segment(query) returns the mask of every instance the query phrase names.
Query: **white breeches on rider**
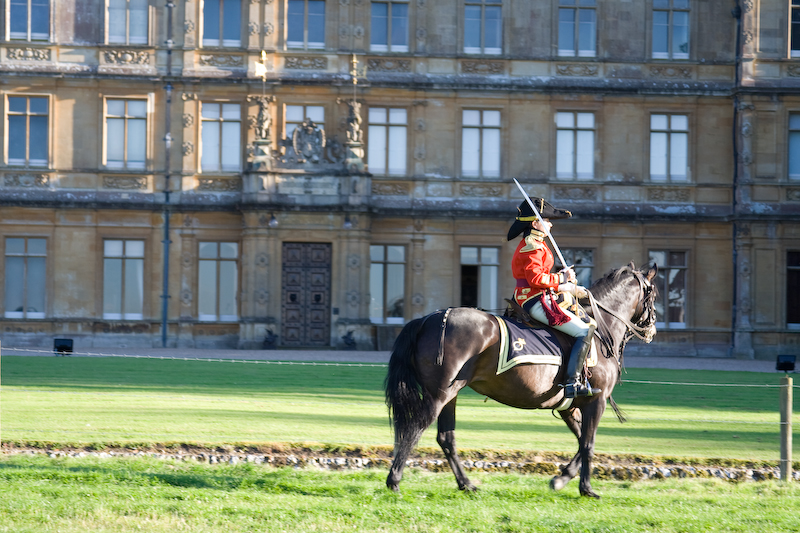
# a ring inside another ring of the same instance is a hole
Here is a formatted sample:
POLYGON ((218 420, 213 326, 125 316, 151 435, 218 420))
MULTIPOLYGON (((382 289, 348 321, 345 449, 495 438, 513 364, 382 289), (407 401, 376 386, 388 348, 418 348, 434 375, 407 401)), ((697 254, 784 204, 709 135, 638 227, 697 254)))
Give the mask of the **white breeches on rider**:
MULTIPOLYGON (((571 312, 569 309, 561 308, 562 311, 570 318, 569 322, 556 326, 550 326, 572 337, 582 337, 587 335, 591 324, 585 322, 579 317, 571 312)), ((537 320, 545 324, 549 323, 540 299, 538 299, 528 311, 531 316, 537 320)))

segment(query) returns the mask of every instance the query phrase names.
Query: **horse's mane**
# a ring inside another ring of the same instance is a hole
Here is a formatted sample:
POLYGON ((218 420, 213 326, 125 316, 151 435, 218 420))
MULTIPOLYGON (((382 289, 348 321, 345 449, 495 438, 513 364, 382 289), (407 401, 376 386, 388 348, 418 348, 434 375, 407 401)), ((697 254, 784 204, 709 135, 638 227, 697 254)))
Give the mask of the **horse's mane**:
POLYGON ((629 265, 628 265, 615 269, 613 269, 608 272, 602 277, 595 281, 590 288, 593 295, 597 298, 601 298, 613 292, 619 284, 619 280, 626 274, 634 274, 634 269, 629 265))

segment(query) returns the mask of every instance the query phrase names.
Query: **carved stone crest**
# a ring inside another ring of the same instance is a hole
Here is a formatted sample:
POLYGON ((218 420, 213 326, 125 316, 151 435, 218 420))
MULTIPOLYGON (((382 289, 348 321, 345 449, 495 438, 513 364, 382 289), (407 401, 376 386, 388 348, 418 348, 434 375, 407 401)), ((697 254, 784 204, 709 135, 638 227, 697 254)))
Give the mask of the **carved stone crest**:
POLYGON ((657 78, 680 79, 691 79, 693 75, 693 70, 689 67, 664 66, 653 65, 650 68, 650 75, 657 78))
POLYGON ((50 61, 51 57, 51 49, 29 48, 8 48, 6 54, 9 60, 41 61, 50 61))
POLYGON ((787 189, 786 193, 787 201, 800 201, 800 189, 796 188, 789 188, 791 189, 787 189))
POLYGON ((242 182, 240 178, 231 179, 215 178, 199 178, 198 183, 198 190, 214 192, 238 192, 242 190, 242 182))
POLYGON ((652 201, 671 202, 688 202, 691 196, 689 189, 683 188, 653 188, 648 190, 648 200, 652 201))
POLYGON ((585 201, 590 200, 596 200, 597 193, 595 187, 583 186, 585 187, 577 186, 561 186, 563 187, 553 187, 553 194, 556 199, 585 201))
POLYGON ((147 190, 147 178, 140 176, 135 177, 129 176, 103 176, 103 187, 107 189, 136 190, 147 190))
POLYGON ((502 193, 502 186, 484 185, 462 185, 461 190, 462 196, 467 197, 499 197, 502 193))
POLYGON ((378 182, 372 181, 372 194, 379 196, 406 196, 409 194, 410 190, 408 185, 404 183, 390 183, 378 182))
POLYGON ((368 58, 367 62, 368 70, 378 72, 411 72, 411 59, 377 58, 368 58))
POLYGON ((800 77, 800 65, 792 64, 794 65, 789 65, 787 68, 787 75, 791 77, 800 77))
POLYGON ((229 68, 234 67, 244 67, 244 59, 242 56, 230 55, 223 55, 201 54, 200 57, 200 63, 202 66, 213 67, 225 67, 229 68))
POLYGON ((285 68, 290 69, 317 70, 322 70, 327 69, 327 57, 315 57, 311 56, 307 57, 300 56, 298 57, 286 57, 285 62, 285 68))
POLYGON ((558 64, 556 67, 556 71, 559 76, 592 77, 597 76, 599 71, 599 65, 582 63, 569 63, 565 64, 558 64))
POLYGON ((109 50, 103 52, 104 58, 106 63, 122 65, 146 65, 150 63, 150 55, 148 51, 126 50, 109 50))
POLYGON ((325 145, 325 135, 324 130, 320 129, 309 117, 304 122, 294 130, 292 137, 292 145, 300 163, 307 161, 314 163, 319 163, 322 158, 325 145))
POLYGON ((4 187, 45 188, 49 187, 49 176, 46 174, 9 174, 4 176, 4 187))
POLYGON ((502 74, 504 70, 504 63, 500 61, 486 61, 466 60, 461 62, 461 72, 467 74, 502 74))

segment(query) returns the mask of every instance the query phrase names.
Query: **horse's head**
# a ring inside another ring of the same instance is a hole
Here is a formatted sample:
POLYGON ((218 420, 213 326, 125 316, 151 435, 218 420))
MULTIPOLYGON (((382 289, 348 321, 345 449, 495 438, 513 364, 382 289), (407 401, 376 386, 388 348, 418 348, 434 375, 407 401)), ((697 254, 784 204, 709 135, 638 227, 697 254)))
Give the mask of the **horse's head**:
POLYGON ((658 292, 653 282, 657 274, 658 269, 656 264, 646 270, 637 270, 632 261, 630 264, 612 271, 592 285, 591 291, 601 306, 613 316, 625 323, 627 331, 625 338, 635 335, 647 343, 651 342, 656 333, 656 319, 655 302, 658 292))

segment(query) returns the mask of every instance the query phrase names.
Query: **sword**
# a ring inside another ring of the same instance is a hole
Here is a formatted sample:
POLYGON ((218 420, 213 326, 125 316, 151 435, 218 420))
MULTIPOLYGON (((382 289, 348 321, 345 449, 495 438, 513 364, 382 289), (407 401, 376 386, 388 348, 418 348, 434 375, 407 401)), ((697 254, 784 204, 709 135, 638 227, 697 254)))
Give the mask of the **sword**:
MULTIPOLYGON (((569 268, 559 248, 546 224, 542 223, 542 228, 549 239, 561 263, 565 270, 569 268)), ((532 201, 526 192, 516 178, 512 178, 515 183, 534 212, 538 220, 543 222, 543 219, 532 201)))

